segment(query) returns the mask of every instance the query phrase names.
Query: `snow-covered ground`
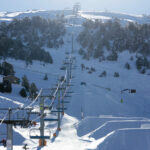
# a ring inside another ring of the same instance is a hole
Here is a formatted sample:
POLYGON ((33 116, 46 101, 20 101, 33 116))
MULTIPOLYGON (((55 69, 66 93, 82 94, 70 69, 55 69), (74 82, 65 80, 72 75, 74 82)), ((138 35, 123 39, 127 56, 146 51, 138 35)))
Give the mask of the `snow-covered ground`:
MULTIPOLYGON (((79 20, 83 22, 84 19, 90 19, 94 20, 96 19, 100 19, 104 21, 108 21, 106 20, 111 19, 117 18, 120 19, 123 23, 130 22, 136 22, 141 24, 148 23, 149 25, 150 21, 150 17, 142 15, 137 15, 127 14, 115 12, 104 12, 100 11, 98 12, 94 11, 92 12, 84 11, 80 11, 79 13, 78 22, 79 20)), ((73 14, 72 10, 50 10, 52 11, 46 10, 27 10, 29 11, 17 12, 0 12, 0 21, 11 21, 15 18, 19 18, 18 19, 26 17, 30 17, 37 16, 37 15, 45 18, 54 18, 59 14, 64 14, 64 16, 66 19, 75 17, 71 14, 73 14)))
MULTIPOLYGON (((90 61, 84 60, 78 55, 78 51, 79 47, 78 43, 74 40, 74 49, 75 53, 73 54, 76 58, 75 64, 76 68, 73 72, 74 77, 72 81, 73 87, 71 87, 71 91, 73 91, 72 97, 66 99, 70 101, 70 103, 66 105, 67 109, 61 123, 61 130, 57 138, 53 140, 53 137, 47 141, 47 146, 42 148, 38 148, 38 140, 31 140, 29 137, 29 133, 30 129, 25 129, 18 127, 14 129, 14 150, 22 150, 23 145, 27 143, 30 150, 47 150, 51 149, 56 150, 62 149, 63 150, 84 150, 89 149, 112 150, 128 150, 126 149, 146 150, 150 149, 149 141, 150 137, 149 135, 150 129, 150 109, 149 111, 150 104, 149 95, 150 83, 150 77, 147 72, 144 76, 137 71, 135 63, 135 55, 128 52, 127 51, 119 54, 119 59, 115 62, 105 61, 101 62, 91 59, 90 61), (92 67, 97 70, 90 75, 86 69, 82 70, 80 65, 83 64, 87 67, 92 67), (136 89, 137 93, 131 94, 125 91, 121 96, 121 90, 128 88, 131 89, 136 89), (125 62, 129 62, 131 66, 131 70, 124 69, 125 62), (102 78, 98 77, 104 70, 107 72, 107 76, 102 78), (120 76, 119 78, 113 78, 114 72, 119 72, 120 76), (87 85, 81 85, 81 82, 85 82, 87 85), (134 60, 130 60, 131 55, 133 56, 134 60), (120 101, 122 97, 123 102, 120 101)), ((83 20, 79 15, 78 18, 70 17, 69 23, 66 25, 67 33, 65 37, 65 45, 57 50, 51 49, 45 49, 50 52, 54 60, 54 64, 44 64, 41 62, 34 61, 33 64, 27 67, 23 61, 8 59, 7 61, 13 64, 16 72, 16 76, 21 77, 26 74, 30 82, 35 82, 38 88, 49 88, 56 84, 58 78, 66 72, 60 70, 62 63, 66 56, 65 53, 71 50, 71 35, 74 34, 74 39, 82 29, 81 24, 83 20), (45 73, 48 73, 48 81, 43 80, 45 73)), ((18 94, 21 85, 13 85, 13 89, 12 94, 5 94, 0 93, 0 101, 1 99, 0 107, 15 107, 28 105, 31 101, 27 99, 21 98, 18 94)), ((51 132, 51 137, 55 131, 56 124, 45 123, 45 125, 51 132)), ((0 126, 0 139, 7 137, 1 134, 6 127, 3 125, 0 126)), ((7 149, 1 146, 0 149, 4 150, 7 149)), ((5 13, 0 15, 5 17, 5 13)), ((84 11, 81 15, 86 14, 84 11)), ((39 123, 37 127, 39 127, 39 123)))

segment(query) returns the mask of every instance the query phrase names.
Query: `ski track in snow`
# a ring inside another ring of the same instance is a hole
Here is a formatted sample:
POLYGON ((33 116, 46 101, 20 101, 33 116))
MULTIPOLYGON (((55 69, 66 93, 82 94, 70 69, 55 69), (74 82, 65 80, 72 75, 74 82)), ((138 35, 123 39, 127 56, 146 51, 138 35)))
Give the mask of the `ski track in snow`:
MULTIPOLYGON (((11 102, 21 107, 25 104, 19 102, 15 100, 13 100, 3 96, 0 96, 0 99, 5 101, 9 101, 5 103, 11 102)), ((1 107, 2 107, 2 106, 1 105, 1 107)))

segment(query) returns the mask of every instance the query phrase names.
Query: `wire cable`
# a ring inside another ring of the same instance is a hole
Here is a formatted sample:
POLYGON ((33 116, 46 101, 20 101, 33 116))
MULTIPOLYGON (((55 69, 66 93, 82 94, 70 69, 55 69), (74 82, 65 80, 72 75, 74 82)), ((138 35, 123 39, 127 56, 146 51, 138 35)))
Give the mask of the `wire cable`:
POLYGON ((0 125, 2 125, 8 114, 8 111, 2 120, 1 119, 0 125))

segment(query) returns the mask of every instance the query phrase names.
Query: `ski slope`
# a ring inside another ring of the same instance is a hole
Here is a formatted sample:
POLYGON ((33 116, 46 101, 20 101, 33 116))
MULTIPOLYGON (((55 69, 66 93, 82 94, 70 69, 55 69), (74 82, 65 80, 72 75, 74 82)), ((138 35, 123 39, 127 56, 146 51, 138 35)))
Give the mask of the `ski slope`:
MULTIPOLYGON (((150 149, 149 141, 150 123, 150 111, 149 88, 150 90, 149 70, 144 76, 137 71, 135 63, 135 54, 131 54, 127 51, 119 54, 118 61, 114 62, 106 61, 100 62, 97 60, 92 59, 88 61, 81 58, 78 53, 79 45, 75 40, 78 34, 82 29, 82 22, 85 20, 79 16, 77 18, 69 16, 70 21, 66 25, 67 34, 64 38, 65 44, 60 48, 56 50, 54 49, 45 49, 50 52, 54 60, 54 64, 43 64, 42 62, 34 61, 32 65, 26 66, 24 62, 19 60, 8 59, 7 61, 13 64, 15 69, 16 75, 21 78, 24 74, 26 74, 30 82, 35 82, 38 88, 49 88, 56 84, 58 78, 62 75, 64 75, 64 71, 60 70, 60 68, 66 56, 66 52, 70 52, 72 47, 71 42, 72 34, 74 34, 74 55, 76 58, 75 64, 76 68, 73 73, 72 85, 71 90, 74 92, 71 98, 66 98, 71 102, 66 105, 67 109, 61 123, 61 130, 56 140, 52 137, 56 127, 56 123, 46 123, 45 126, 50 129, 52 138, 47 141, 47 146, 42 148, 38 148, 38 140, 31 140, 29 137, 29 128, 25 129, 18 127, 14 129, 14 150, 21 150, 24 144, 28 144, 29 149, 34 150, 47 150, 51 149, 56 150, 62 149, 63 150, 86 150, 90 149, 105 150, 128 150, 126 149, 146 150, 150 149), (91 74, 90 75, 86 69, 82 70, 80 65, 83 64, 87 67, 94 67, 96 71, 91 74), (126 89, 127 88, 136 89, 137 93, 131 94, 125 91, 121 96, 121 90, 126 89), (98 77, 102 71, 107 70, 107 76, 102 78, 98 77), (124 69, 124 64, 128 61, 131 66, 131 70, 124 69), (114 72, 119 72, 120 76, 118 79, 113 77, 114 72), (46 72, 48 75, 48 81, 42 80, 46 72), (132 62, 129 58, 133 56, 134 60, 132 62), (85 82, 87 85, 81 85, 81 82, 85 82), (120 102, 121 98, 123 99, 123 103, 120 102)), ((28 105, 32 102, 27 99, 21 98, 18 94, 21 85, 13 85, 13 90, 12 94, 5 94, 0 93, 0 101, 1 99, 0 107, 23 107, 28 105)), ((2 131, 6 130, 6 126, 2 125, 0 127, 0 139, 6 137, 6 135, 1 135, 2 131)), ((0 146, 0 150, 7 150, 1 146, 0 146)), ((8 17, 12 15, 17 16, 17 14, 12 14, 8 17)), ((140 19, 142 17, 136 16, 140 19)), ((3 13, 1 16, 5 16, 3 13)), ((39 126, 38 122, 37 129, 39 126)), ((83 11, 81 15, 83 16, 83 11)))

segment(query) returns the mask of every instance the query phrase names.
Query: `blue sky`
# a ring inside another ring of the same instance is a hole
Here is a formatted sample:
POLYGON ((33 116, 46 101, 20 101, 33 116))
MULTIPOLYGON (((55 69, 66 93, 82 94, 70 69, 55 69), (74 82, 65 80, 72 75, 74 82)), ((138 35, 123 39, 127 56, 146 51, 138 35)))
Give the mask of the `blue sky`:
POLYGON ((72 8, 73 4, 76 2, 80 2, 81 4, 82 10, 91 10, 102 11, 106 10, 116 12, 128 13, 137 14, 149 14, 150 16, 150 0, 0 0, 0 11, 19 11, 31 9, 47 9, 45 10, 57 9, 72 8))

